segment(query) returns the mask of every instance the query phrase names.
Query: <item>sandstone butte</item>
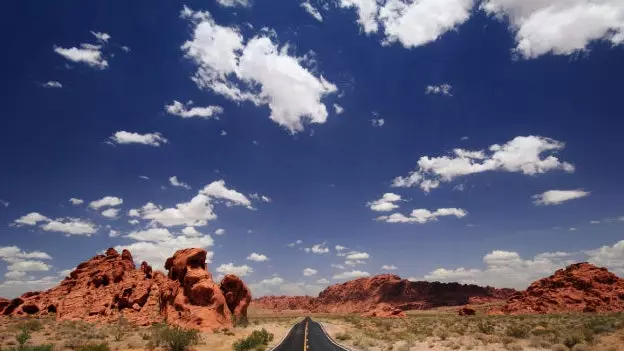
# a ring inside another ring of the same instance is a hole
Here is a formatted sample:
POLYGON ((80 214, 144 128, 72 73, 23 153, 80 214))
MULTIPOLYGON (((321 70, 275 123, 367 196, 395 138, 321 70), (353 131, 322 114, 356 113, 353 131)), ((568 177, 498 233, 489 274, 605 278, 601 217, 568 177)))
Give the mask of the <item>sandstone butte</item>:
POLYGON ((58 320, 82 320, 90 322, 114 322, 122 316, 135 325, 149 325, 153 323, 165 321, 170 324, 206 331, 232 327, 236 323, 247 321, 247 309, 251 300, 251 292, 241 279, 234 275, 226 275, 218 286, 213 280, 211 273, 206 270, 206 250, 195 248, 179 250, 165 262, 166 275, 159 271, 154 271, 145 261, 136 269, 131 253, 125 249, 120 255, 115 249, 109 248, 104 255, 98 255, 78 265, 76 269, 57 286, 42 292, 28 292, 13 300, 0 299, 0 315, 11 316, 41 315, 55 313, 58 320))
POLYGON ((552 276, 535 281, 524 291, 514 294, 501 308, 490 311, 491 314, 523 314, 569 312, 619 312, 624 311, 624 280, 604 268, 597 267, 588 263, 577 263, 556 271, 552 276))
POLYGON ((251 303, 254 307, 276 310, 305 310, 313 312, 340 313, 360 313, 366 316, 387 317, 398 317, 405 316, 403 310, 418 310, 444 306, 459 306, 505 300, 517 292, 512 289, 500 289, 455 283, 426 282, 422 281, 414 282, 403 279, 395 275, 385 274, 367 278, 360 278, 340 284, 333 285, 320 292, 318 297, 300 296, 269 296, 256 299, 251 303))

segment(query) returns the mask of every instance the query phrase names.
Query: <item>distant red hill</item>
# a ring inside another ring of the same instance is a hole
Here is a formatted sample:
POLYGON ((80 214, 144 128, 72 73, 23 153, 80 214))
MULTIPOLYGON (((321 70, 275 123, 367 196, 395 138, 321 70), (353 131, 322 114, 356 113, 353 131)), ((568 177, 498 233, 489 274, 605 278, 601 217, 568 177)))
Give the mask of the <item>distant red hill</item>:
POLYGON ((384 310, 388 310, 390 314, 394 313, 387 306, 400 310, 419 310, 445 306, 457 306, 505 300, 517 292, 512 289, 500 289, 455 283, 427 282, 423 281, 413 282, 391 274, 385 274, 367 278, 361 278, 330 286, 321 292, 318 297, 300 296, 266 296, 252 301, 252 306, 274 310, 307 310, 313 312, 344 313, 363 313, 377 310, 381 304, 384 310))
POLYGON ((503 307, 490 312, 494 314, 506 313, 513 314, 572 312, 613 312, 624 311, 624 279, 620 278, 606 269, 598 267, 588 263, 578 263, 556 271, 552 276, 535 281, 526 290, 513 295, 503 307))

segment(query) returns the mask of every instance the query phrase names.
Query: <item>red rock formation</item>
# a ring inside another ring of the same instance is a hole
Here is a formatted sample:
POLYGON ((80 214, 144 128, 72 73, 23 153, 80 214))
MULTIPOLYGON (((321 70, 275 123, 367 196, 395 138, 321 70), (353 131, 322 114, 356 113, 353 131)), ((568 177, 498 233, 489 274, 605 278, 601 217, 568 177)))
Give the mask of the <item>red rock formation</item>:
POLYGON ((458 315, 461 316, 472 316, 476 314, 476 310, 475 310, 472 308, 466 306, 464 307, 463 307, 458 310, 458 315))
POLYGON ((78 265, 74 271, 57 286, 44 292, 29 292, 14 300, 0 299, 0 313, 4 315, 21 316, 55 313, 59 320, 82 320, 92 322, 112 322, 122 316, 136 325, 147 325, 165 320, 171 324, 208 331, 223 327, 232 327, 232 312, 241 320, 246 320, 247 307, 252 296, 245 284, 237 276, 229 276, 224 291, 212 280, 212 276, 206 269, 206 251, 202 249, 190 249, 180 250, 167 260, 165 267, 170 270, 167 276, 160 272, 153 272, 151 267, 145 262, 136 270, 130 251, 125 250, 120 254, 111 248, 103 255, 98 255, 89 260, 78 265), (226 304, 226 295, 230 298, 226 304))
POLYGON ((514 314, 537 313, 570 312, 607 312, 624 311, 624 280, 604 268, 600 268, 588 263, 578 263, 556 271, 552 276, 535 281, 527 289, 512 296, 502 308, 490 312, 491 314, 508 313, 514 314))
POLYGON ((220 287, 221 290, 225 295, 226 302, 228 307, 232 312, 235 323, 240 324, 245 324, 248 322, 247 317, 247 310, 251 300, 251 292, 240 278, 232 274, 228 274, 221 280, 220 287))
POLYGON ((374 306, 368 311, 360 315, 363 317, 371 317, 392 318, 402 318, 407 316, 404 311, 391 305, 387 303, 381 303, 374 306))
POLYGON ((253 305, 258 307, 277 310, 292 309, 303 309, 315 312, 344 313, 364 313, 375 311, 378 304, 387 304, 404 311, 415 309, 427 309, 442 306, 460 306, 472 303, 498 301, 508 298, 516 290, 508 289, 499 289, 454 283, 424 282, 412 282, 390 274, 386 274, 367 278, 360 278, 340 284, 330 286, 321 292, 318 297, 265 297, 254 301, 253 305))

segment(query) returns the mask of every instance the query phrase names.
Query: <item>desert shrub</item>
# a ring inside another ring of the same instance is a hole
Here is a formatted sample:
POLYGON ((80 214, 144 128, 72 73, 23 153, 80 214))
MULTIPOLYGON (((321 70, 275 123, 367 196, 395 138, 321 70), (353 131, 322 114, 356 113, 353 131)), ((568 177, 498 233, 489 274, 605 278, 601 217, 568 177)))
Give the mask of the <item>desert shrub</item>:
POLYGON ((522 351, 523 349, 523 348, 520 344, 514 343, 512 343, 505 346, 506 350, 513 351, 522 351))
POLYGON ((128 330, 129 330, 130 324, 123 316, 120 316, 116 322, 113 328, 113 334, 115 341, 122 341, 125 336, 128 330))
POLYGON ((20 348, 23 348, 25 344, 31 337, 31 335, 29 331, 25 329, 22 329, 20 333, 16 335, 16 339, 20 346, 20 348))
POLYGON ((109 351, 110 349, 107 343, 101 343, 99 344, 89 344, 82 346, 77 349, 77 351, 109 351))
POLYGON ((569 348, 566 346, 562 344, 556 344, 551 346, 551 351, 569 351, 569 348))
POLYGON ((446 340, 449 336, 449 332, 446 328, 440 327, 433 331, 434 336, 438 337, 442 340, 446 340))
POLYGON ((50 344, 44 344, 46 345, 28 346, 24 346, 14 347, 6 349, 6 351, 53 351, 54 349, 54 345, 50 344))
POLYGON ((529 335, 531 330, 530 326, 523 324, 518 323, 516 324, 512 324, 508 326, 507 327, 505 331, 505 335, 510 336, 516 338, 522 338, 520 339, 527 338, 529 335))
POLYGON ((242 338, 234 342, 232 346, 234 351, 243 351, 257 349, 264 349, 273 339, 273 334, 268 332, 264 328, 259 331, 255 329, 247 338, 242 338))
POLYGON ((582 343, 584 339, 583 335, 579 333, 572 333, 574 334, 569 334, 564 337, 562 343, 569 348, 571 348, 576 345, 582 343))
POLYGON ((533 336, 530 338, 529 345, 530 346, 536 348, 547 348, 551 346, 551 344, 548 340, 544 340, 543 338, 537 336, 533 336))
POLYGON ((586 344, 577 344, 570 350, 575 351, 589 351, 590 349, 588 345, 586 344))
POLYGON ((493 334, 495 330, 494 324, 489 321, 490 320, 481 319, 477 324, 477 328, 481 333, 488 334, 493 334))
POLYGON ((200 340, 200 336, 198 331, 196 330, 185 329, 177 326, 165 326, 164 328, 160 328, 159 333, 159 340, 163 346, 164 345, 167 350, 174 351, 182 351, 186 350, 189 346, 198 344, 200 340))
POLYGON ((335 337, 337 340, 342 341, 348 340, 352 338, 351 337, 349 334, 345 333, 338 333, 335 337))

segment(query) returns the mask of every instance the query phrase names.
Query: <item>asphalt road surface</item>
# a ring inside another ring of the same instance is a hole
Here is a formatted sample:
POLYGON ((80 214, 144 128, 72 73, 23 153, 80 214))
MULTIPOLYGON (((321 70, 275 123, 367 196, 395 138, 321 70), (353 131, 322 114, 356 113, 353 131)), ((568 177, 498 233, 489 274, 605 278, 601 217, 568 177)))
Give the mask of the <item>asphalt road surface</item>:
POLYGON ((286 336, 279 345, 272 349, 272 351, 350 351, 347 349, 340 346, 331 339, 325 332, 319 323, 313 321, 310 317, 306 317, 304 320, 294 325, 286 336))

